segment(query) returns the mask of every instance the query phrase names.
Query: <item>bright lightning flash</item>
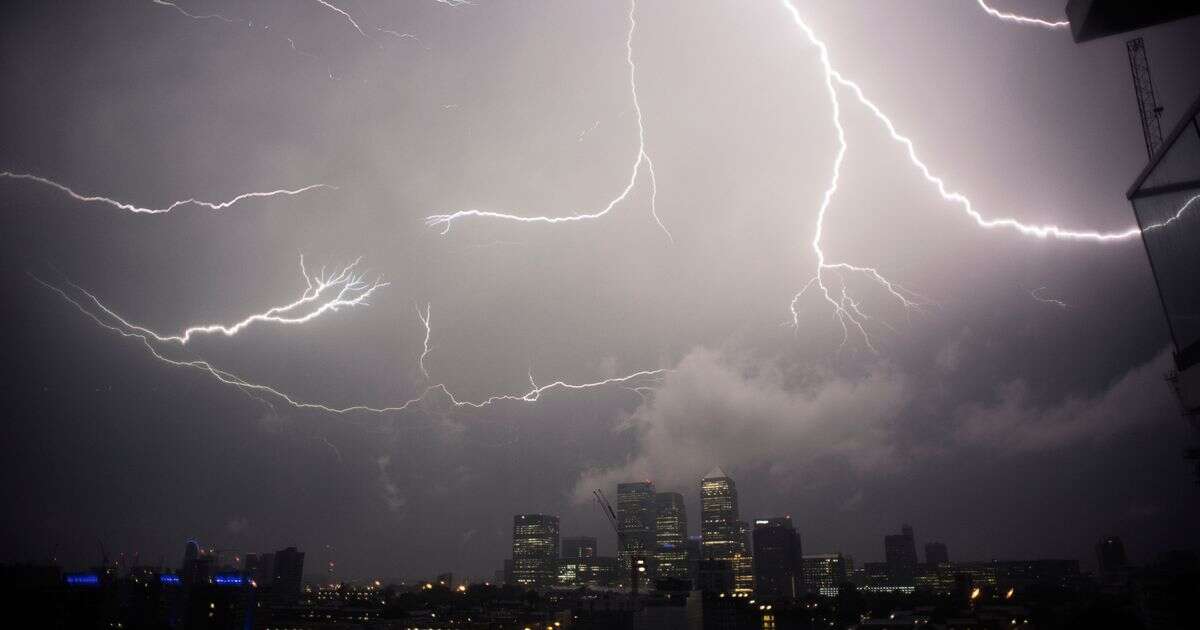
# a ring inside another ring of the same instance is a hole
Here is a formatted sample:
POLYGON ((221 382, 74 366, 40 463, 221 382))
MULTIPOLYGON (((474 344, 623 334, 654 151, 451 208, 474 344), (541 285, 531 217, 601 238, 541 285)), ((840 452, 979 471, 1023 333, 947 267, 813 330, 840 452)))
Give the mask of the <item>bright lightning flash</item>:
MULTIPOLYGON (((131 325, 85 290, 75 287, 78 291, 96 306, 96 311, 91 310, 77 297, 63 289, 34 276, 36 281, 68 302, 99 326, 126 338, 137 338, 154 358, 171 366, 192 369, 205 372, 218 381, 238 388, 250 395, 269 395, 296 409, 315 410, 341 415, 360 413, 384 415, 419 409, 418 405, 435 393, 440 393, 443 400, 454 408, 480 409, 504 402, 536 403, 547 391, 558 390, 573 391, 594 389, 609 386, 625 386, 645 390, 648 383, 653 383, 670 371, 666 369, 645 370, 592 382, 576 384, 559 380, 543 385, 536 385, 530 376, 531 388, 522 393, 492 395, 479 400, 459 400, 445 384, 428 385, 418 396, 394 405, 376 406, 361 404, 338 406, 304 400, 267 385, 250 381, 201 359, 179 359, 168 356, 159 348, 159 339, 144 329, 131 325)), ((428 321, 428 315, 421 320, 428 321)))
POLYGON ((204 324, 189 326, 178 334, 164 335, 137 324, 131 323, 106 306, 91 293, 75 285, 76 289, 89 298, 103 313, 130 330, 144 335, 154 341, 187 344, 194 336, 219 334, 228 337, 234 336, 255 323, 270 323, 286 325, 295 325, 309 322, 327 313, 337 312, 340 308, 368 305, 368 300, 375 291, 390 285, 380 280, 367 281, 364 275, 355 271, 361 259, 353 261, 336 274, 327 274, 324 269, 313 275, 308 274, 301 255, 300 267, 307 286, 301 296, 292 302, 250 315, 233 324, 204 324))
POLYGON ((646 150, 644 120, 637 93, 636 66, 633 56, 633 38, 636 28, 635 12, 637 0, 631 0, 628 14, 629 26, 626 41, 626 60, 629 70, 629 85, 638 133, 638 150, 628 182, 619 194, 608 202, 604 207, 594 211, 563 216, 528 216, 496 211, 476 209, 459 210, 451 213, 428 216, 425 222, 428 227, 441 228, 441 234, 447 234, 454 221, 468 217, 490 218, 517 222, 553 224, 593 220, 605 216, 618 204, 626 199, 635 186, 644 165, 648 176, 650 191, 650 206, 651 214, 657 224, 673 243, 673 238, 659 217, 656 207, 657 184, 653 164, 646 150))
POLYGON ((192 205, 207 208, 214 211, 223 210, 247 199, 266 198, 284 195, 294 196, 318 189, 338 190, 336 187, 324 184, 315 184, 296 189, 280 189, 269 191, 244 193, 226 201, 216 202, 203 201, 193 198, 173 202, 165 207, 153 208, 143 207, 102 196, 87 195, 81 194, 64 185, 49 179, 32 174, 4 171, 0 173, 0 178, 28 180, 37 182, 55 188, 80 202, 100 202, 116 208, 137 214, 165 214, 183 206, 192 205))
POLYGON ((1036 26, 1048 29, 1062 29, 1070 27, 1070 21, 1049 21, 1041 19, 1028 17, 1012 13, 1000 11, 988 5, 985 0, 977 0, 979 6, 990 15, 1001 20, 1022 24, 1036 26))
MULTIPOLYGON (((918 156, 913 141, 898 132, 892 121, 875 103, 868 99, 858 84, 846 78, 833 67, 827 46, 804 20, 792 0, 780 0, 810 44, 817 48, 831 105, 838 146, 833 165, 833 172, 820 204, 811 245, 817 259, 816 275, 793 299, 791 306, 794 326, 799 327, 798 302, 813 286, 832 308, 843 330, 843 345, 850 331, 856 332, 868 348, 874 349, 866 325, 868 319, 846 292, 845 274, 853 274, 864 278, 880 287, 907 310, 918 308, 921 304, 919 297, 883 276, 877 269, 843 262, 830 262, 821 246, 826 214, 838 189, 841 169, 848 147, 841 116, 842 108, 839 98, 839 89, 847 90, 884 125, 892 139, 905 147, 909 160, 946 201, 959 205, 965 214, 982 228, 1008 228, 1026 236, 1096 242, 1124 241, 1139 236, 1142 230, 1136 227, 1116 231, 1104 232, 1066 229, 1053 225, 1031 225, 1014 218, 987 218, 975 209, 970 199, 962 193, 950 190, 943 179, 934 175, 930 169, 918 156)), ((1160 227, 1166 223, 1145 228, 1160 227)))

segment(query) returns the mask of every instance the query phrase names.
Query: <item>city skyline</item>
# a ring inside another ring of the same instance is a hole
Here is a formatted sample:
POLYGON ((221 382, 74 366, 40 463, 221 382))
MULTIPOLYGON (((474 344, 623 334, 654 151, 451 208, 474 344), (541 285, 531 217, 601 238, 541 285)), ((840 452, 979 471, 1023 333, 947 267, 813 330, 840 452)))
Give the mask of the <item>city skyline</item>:
POLYGON ((736 483, 736 502, 719 521, 725 557, 750 548, 756 521, 790 517, 804 552, 887 564, 885 535, 916 534, 893 546, 893 566, 924 564, 927 543, 942 543, 950 562, 1069 557, 1097 570, 1096 542, 1117 536, 1133 565, 1192 544, 1200 509, 1189 450, 1198 440, 1167 375, 1185 371, 1194 354, 1194 191, 1170 177, 1179 153, 1148 163, 1148 125, 1187 157, 1199 88, 1200 18, 1194 16, 1078 43, 1071 29, 1005 18, 1008 11, 1064 20, 1062 7, 1019 2, 664 2, 568 3, 100 1, 83 3, 10 2, 0 9, 0 209, 0 343, 6 350, 4 432, 0 562, 88 568, 103 554, 175 559, 186 539, 245 553, 297 547, 313 573, 349 577, 492 576, 511 549, 514 514, 556 516, 560 538, 594 537, 597 556, 620 558, 618 538, 591 493, 603 488, 629 537, 652 564, 679 562, 676 546, 707 528, 700 481, 715 468, 736 483), (1133 82, 1153 69, 1153 103, 1133 82))

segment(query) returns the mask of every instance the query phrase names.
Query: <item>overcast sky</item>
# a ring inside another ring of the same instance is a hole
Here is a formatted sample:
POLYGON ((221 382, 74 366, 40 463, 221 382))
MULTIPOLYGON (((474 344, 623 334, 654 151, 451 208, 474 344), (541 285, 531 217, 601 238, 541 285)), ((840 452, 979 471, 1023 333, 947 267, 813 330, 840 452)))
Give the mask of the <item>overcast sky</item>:
MULTIPOLYGON (((810 240, 838 144, 818 57, 779 2, 643 2, 632 42, 647 150, 657 175, 657 210, 673 241, 654 222, 645 172, 623 202, 597 221, 548 225, 465 218, 444 235, 423 225, 425 216, 469 207, 558 217, 601 208, 627 184, 639 144, 625 56, 628 5, 620 2, 334 2, 359 24, 315 2, 179 1, 189 13, 242 20, 196 19, 146 0, 80 3, 6 2, 0 12, 0 170, 37 174, 80 191, 149 207, 322 183, 334 188, 243 202, 217 213, 195 205, 152 216, 76 200, 36 181, 0 179, 0 284, 6 369, 0 561, 96 562, 99 546, 177 564, 186 538, 250 552, 299 545, 314 572, 332 555, 342 576, 418 577, 442 571, 489 577, 508 554, 513 513, 558 513, 564 535, 597 535, 608 554, 616 543, 589 490, 646 477, 687 497, 692 534, 698 533, 698 477, 718 464, 737 480, 744 519, 791 514, 808 553, 843 551, 860 562, 883 559, 882 536, 910 522, 919 541, 946 541, 953 559, 1072 557, 1092 564, 1091 546, 1103 535, 1121 535, 1136 562, 1194 542, 1200 502, 1183 450, 1194 438, 1162 379, 1169 367, 1166 330, 1141 242, 1069 243, 980 228, 930 187, 870 113, 842 94, 848 152, 821 244, 832 260, 872 266, 926 298, 926 307, 908 314, 875 285, 850 278, 877 352, 853 335, 846 341, 830 307, 812 294, 799 301, 799 328, 790 327, 789 303, 816 269, 810 240), (298 326, 254 325, 236 337, 204 337, 170 356, 205 359, 246 379, 332 406, 400 404, 436 382, 470 401, 558 380, 581 384, 639 370, 671 369, 652 394, 618 387, 546 392, 539 400, 457 410, 436 394, 403 413, 338 415, 294 407, 155 360, 139 342, 104 330, 29 276, 79 284, 129 319, 164 332, 203 322, 230 322, 295 298, 304 287, 298 256, 312 269, 353 260, 390 283, 364 304, 298 326), (426 334, 415 306, 432 308, 428 380, 417 367, 426 334)), ((857 81, 915 143, 926 163, 986 214, 1087 229, 1120 230, 1134 223, 1124 192, 1146 160, 1122 37, 1075 45, 1067 33, 998 22, 965 0, 797 2, 842 74, 857 81)), ((1200 22, 1194 18, 1143 32, 1168 128, 1199 92, 1200 22)), ((1057 18, 1062 2, 1009 1, 997 5, 1057 18)))

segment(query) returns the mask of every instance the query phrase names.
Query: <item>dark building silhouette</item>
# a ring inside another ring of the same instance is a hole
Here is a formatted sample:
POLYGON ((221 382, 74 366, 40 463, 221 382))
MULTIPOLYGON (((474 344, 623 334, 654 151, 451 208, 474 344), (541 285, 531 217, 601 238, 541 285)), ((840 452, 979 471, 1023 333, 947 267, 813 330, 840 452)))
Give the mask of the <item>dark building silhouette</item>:
POLYGON ((274 603, 284 606, 294 606, 298 604, 303 580, 303 570, 305 553, 298 551, 296 547, 289 547, 273 553, 274 561, 271 592, 274 603))
POLYGON ((1064 10, 1069 20, 1074 40, 1079 43, 1102 37, 1119 34, 1200 14, 1200 4, 1192 0, 1156 0, 1152 2, 1140 2, 1125 0, 1069 0, 1064 10))
POLYGON ((884 540, 885 552, 885 560, 890 578, 894 584, 904 586, 913 585, 918 561, 916 553, 914 535, 911 526, 904 524, 902 528, 902 534, 886 535, 884 540))
POLYGON ((1099 570, 1100 574, 1109 574, 1124 571, 1129 567, 1123 543, 1119 537, 1108 537, 1099 542, 1095 547, 1099 570))
POLYGON ((729 560, 711 560, 701 559, 698 563, 697 589, 705 593, 732 593, 734 584, 733 567, 729 560))
MULTIPOLYGON (((1200 318, 1195 317, 1200 310, 1200 286, 1195 277, 1200 265, 1200 152, 1200 98, 1197 98, 1153 151, 1149 162, 1126 193, 1135 214, 1172 343, 1174 368, 1168 376, 1168 381, 1180 405, 1183 415, 1194 428, 1200 429, 1200 318)), ((1184 455, 1195 462, 1197 479, 1200 479, 1200 444, 1194 441, 1184 455)), ((1139 107, 1143 115, 1143 130, 1152 122, 1157 129, 1158 113, 1144 110, 1139 90, 1139 107)), ((1138 7, 1159 3, 1127 3, 1138 7)), ((1200 3, 1192 2, 1193 9, 1200 12, 1200 3)), ((1153 88, 1148 86, 1149 99, 1153 101, 1153 88)))
POLYGON ((925 563, 932 566, 947 564, 950 562, 947 548, 945 544, 940 542, 927 542, 924 547, 925 553, 925 563))
POLYGON ((753 550, 754 592, 760 597, 776 599, 793 598, 802 593, 802 553, 800 536, 795 530, 789 516, 755 520, 753 532, 753 550))
POLYGON ((513 535, 513 584, 529 587, 547 587, 556 584, 558 576, 558 557, 560 541, 559 532, 559 520, 557 516, 538 514, 520 514, 514 516, 513 535))

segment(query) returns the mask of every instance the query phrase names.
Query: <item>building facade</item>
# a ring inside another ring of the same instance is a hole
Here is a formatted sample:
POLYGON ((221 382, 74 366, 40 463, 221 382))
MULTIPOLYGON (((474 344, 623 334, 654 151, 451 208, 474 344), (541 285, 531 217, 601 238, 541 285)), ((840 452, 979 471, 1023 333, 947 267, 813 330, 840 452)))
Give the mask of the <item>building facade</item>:
POLYGON ((802 557, 802 579, 805 592, 829 597, 837 595, 839 586, 849 581, 853 570, 850 560, 839 553, 823 554, 806 555, 802 557))
POLYGON ((802 554, 801 541, 789 516, 764 519, 759 519, 754 522, 753 537, 753 560, 754 592, 759 597, 775 599, 791 599, 803 593, 802 554))
POLYGON ((551 586, 557 582, 558 574, 558 557, 560 540, 559 531, 559 520, 557 516, 538 514, 520 514, 514 516, 512 559, 513 563, 512 584, 533 588, 551 586))
POLYGON ((949 563, 950 561, 947 548, 945 544, 940 542, 927 542, 924 547, 926 565, 935 566, 949 563))
POLYGON ((914 584, 918 562, 916 552, 914 536, 912 527, 906 524, 902 528, 902 534, 886 535, 884 541, 886 562, 890 578, 895 586, 910 586, 914 584))
POLYGON ((657 579, 665 579, 690 580, 688 556, 687 517, 683 497, 680 493, 669 492, 655 494, 655 544, 654 563, 657 579))

